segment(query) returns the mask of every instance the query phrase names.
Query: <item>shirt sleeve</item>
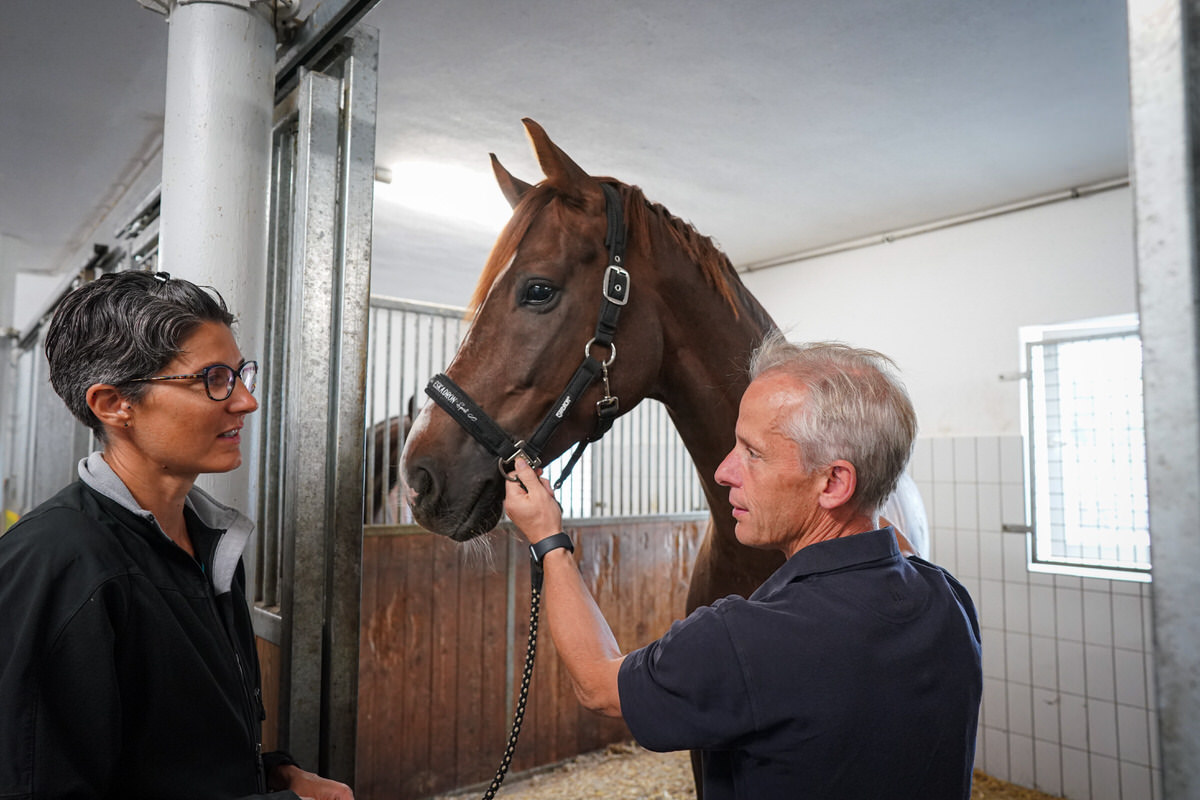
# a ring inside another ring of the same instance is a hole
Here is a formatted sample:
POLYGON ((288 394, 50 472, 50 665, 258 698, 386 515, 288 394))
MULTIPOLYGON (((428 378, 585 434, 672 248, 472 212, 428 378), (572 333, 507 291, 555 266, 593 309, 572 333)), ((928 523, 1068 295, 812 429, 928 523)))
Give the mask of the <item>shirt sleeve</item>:
MULTIPOLYGON (((24 796, 25 791, 48 797, 98 797, 107 795, 119 753, 122 719, 115 671, 116 632, 125 618, 124 590, 120 580, 109 581, 89 592, 74 579, 72 571, 81 561, 50 547, 34 548, 27 536, 5 548, 0 560, 0 605, 5 611, 0 627, 0 651, 6 652, 0 667, 0 708, 6 709, 0 727, 0 795, 24 796)), ((47 525, 77 522, 68 513, 47 514, 47 525)))
POLYGON ((748 695, 742 662, 720 606, 733 598, 696 610, 684 620, 676 622, 662 638, 628 655, 621 666, 618 681, 623 717, 638 743, 650 750, 661 751, 701 748, 716 749, 728 746, 754 728, 754 714, 748 695))

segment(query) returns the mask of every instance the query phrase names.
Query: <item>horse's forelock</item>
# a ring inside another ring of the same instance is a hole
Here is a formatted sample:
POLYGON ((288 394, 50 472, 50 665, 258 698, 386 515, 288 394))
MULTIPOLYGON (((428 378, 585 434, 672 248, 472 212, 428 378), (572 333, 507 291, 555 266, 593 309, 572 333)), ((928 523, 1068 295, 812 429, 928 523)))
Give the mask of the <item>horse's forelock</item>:
POLYGON ((528 191, 514 210, 512 217, 497 239, 490 253, 468 306, 468 314, 472 315, 479 310, 487 296, 492 285, 513 259, 520 244, 534 219, 554 196, 554 191, 547 184, 539 184, 528 191))

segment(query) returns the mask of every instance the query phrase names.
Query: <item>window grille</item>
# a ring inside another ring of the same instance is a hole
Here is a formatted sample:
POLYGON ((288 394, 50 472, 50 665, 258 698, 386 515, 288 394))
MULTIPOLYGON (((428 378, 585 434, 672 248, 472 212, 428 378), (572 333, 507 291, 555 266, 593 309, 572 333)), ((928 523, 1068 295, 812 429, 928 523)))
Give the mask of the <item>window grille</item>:
POLYGON ((1140 573, 1150 570, 1150 547, 1141 372, 1141 340, 1136 328, 1084 335, 1044 336, 1041 341, 1027 341, 1029 481, 1033 527, 1032 561, 1035 565, 1140 573))

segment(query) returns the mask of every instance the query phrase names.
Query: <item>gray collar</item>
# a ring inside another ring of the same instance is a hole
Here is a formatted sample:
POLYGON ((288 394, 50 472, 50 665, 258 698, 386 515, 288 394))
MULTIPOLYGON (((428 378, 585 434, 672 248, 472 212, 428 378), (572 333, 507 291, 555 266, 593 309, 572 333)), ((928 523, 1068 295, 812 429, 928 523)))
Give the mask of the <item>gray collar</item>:
MULTIPOLYGON (((185 505, 193 511, 204 525, 215 530, 222 531, 215 550, 211 578, 214 587, 218 594, 229 591, 237 565, 254 526, 252 521, 236 509, 221 504, 202 489, 193 486, 185 499, 185 505)), ((129 490, 103 458, 100 450, 79 461, 78 473, 82 481, 94 490, 150 523, 166 538, 166 535, 152 513, 140 507, 129 490)))

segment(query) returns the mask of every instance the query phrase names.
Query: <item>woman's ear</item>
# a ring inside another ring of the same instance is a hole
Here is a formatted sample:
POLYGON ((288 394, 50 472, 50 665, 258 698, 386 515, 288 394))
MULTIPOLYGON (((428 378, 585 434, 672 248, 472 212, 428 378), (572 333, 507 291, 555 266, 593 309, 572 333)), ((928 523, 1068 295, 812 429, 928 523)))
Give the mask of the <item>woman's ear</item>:
POLYGON ((106 427, 117 428, 128 428, 132 417, 132 406, 124 397, 115 386, 107 384, 94 384, 86 391, 86 401, 91 411, 106 427))

